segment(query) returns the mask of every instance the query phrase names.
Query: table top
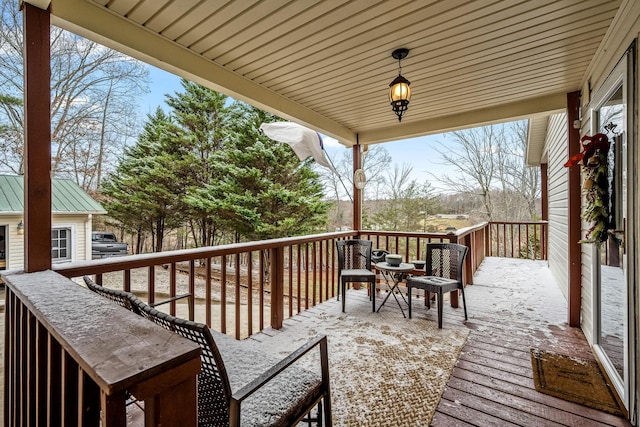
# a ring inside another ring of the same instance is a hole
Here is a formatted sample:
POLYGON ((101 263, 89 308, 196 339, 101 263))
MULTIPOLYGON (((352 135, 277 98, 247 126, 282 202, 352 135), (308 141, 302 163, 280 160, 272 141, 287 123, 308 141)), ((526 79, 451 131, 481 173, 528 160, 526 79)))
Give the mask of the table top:
POLYGON ((391 272, 409 272, 414 270, 415 268, 414 264, 406 263, 402 263, 398 266, 393 266, 389 265, 386 261, 381 261, 383 262, 376 263, 375 266, 378 269, 391 272))

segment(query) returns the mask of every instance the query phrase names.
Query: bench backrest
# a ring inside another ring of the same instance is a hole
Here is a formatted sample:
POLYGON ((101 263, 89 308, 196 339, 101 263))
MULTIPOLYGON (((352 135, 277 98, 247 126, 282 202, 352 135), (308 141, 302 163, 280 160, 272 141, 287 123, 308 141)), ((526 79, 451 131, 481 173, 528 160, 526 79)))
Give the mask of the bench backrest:
POLYGON ((198 426, 229 426, 229 408, 231 397, 231 388, 223 361, 210 330, 207 325, 175 317, 151 307, 142 301, 137 299, 137 307, 141 315, 166 329, 174 332, 190 340, 199 344, 202 350, 201 361, 201 372, 198 376, 198 426))
POLYGON ((102 286, 95 283, 91 278, 84 276, 84 281, 88 289, 100 295, 133 312, 137 314, 140 314, 138 307, 133 303, 134 299, 138 299, 132 293, 108 288, 102 286))

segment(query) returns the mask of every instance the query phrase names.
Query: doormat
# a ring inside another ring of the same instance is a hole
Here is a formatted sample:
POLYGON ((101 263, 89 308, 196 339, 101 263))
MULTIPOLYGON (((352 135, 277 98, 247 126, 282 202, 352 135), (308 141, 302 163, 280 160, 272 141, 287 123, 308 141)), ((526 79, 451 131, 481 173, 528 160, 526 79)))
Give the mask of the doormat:
POLYGON ((624 415, 619 406, 613 390, 609 386, 596 361, 573 357, 538 349, 531 348, 531 356, 534 382, 536 390, 543 393, 609 413, 616 415, 624 415))

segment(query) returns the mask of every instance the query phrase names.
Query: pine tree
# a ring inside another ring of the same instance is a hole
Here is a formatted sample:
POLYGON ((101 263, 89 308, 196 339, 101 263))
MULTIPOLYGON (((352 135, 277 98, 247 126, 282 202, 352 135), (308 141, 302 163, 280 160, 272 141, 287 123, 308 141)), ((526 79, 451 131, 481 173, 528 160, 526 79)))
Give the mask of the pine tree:
POLYGON ((181 174, 185 188, 185 196, 183 200, 188 225, 197 246, 210 246, 217 243, 223 233, 216 209, 219 191, 215 189, 220 185, 224 175, 220 175, 212 163, 216 153, 224 149, 231 111, 227 104, 229 100, 225 95, 183 79, 181 82, 183 91, 167 97, 167 103, 176 122, 183 132, 184 140, 179 148, 183 163, 186 167, 181 174), (199 194, 203 186, 211 187, 210 200, 202 200, 199 194))
POLYGON ((179 225, 183 219, 182 199, 184 195, 184 187, 181 173, 185 166, 179 149, 180 143, 184 138, 181 131, 162 110, 158 109, 154 115, 149 115, 147 123, 136 145, 126 150, 123 159, 112 176, 103 186, 103 194, 109 198, 105 203, 110 216, 120 222, 126 230, 138 235, 137 253, 142 250, 140 237, 147 231, 151 234, 154 251, 161 251, 165 235, 171 229, 179 225))
POLYGON ((329 206, 323 199, 322 185, 317 174, 312 171, 308 164, 301 163, 288 145, 276 142, 259 133, 258 128, 261 123, 275 121, 274 116, 247 105, 240 105, 233 111, 236 116, 231 125, 228 145, 216 154, 211 164, 216 168, 222 180, 214 185, 206 186, 199 191, 199 199, 210 207, 224 223, 225 227, 232 230, 245 239, 265 239, 305 234, 317 230, 326 223, 326 214, 329 206))
POLYGON ((161 251, 164 234, 173 227, 189 225, 196 246, 207 246, 230 241, 229 235, 236 241, 284 237, 320 231, 326 223, 327 203, 323 201, 323 188, 317 174, 305 163, 301 163, 289 146, 269 139, 258 131, 260 123, 277 120, 274 116, 239 102, 229 103, 225 96, 190 82, 182 81, 184 91, 169 97, 167 102, 172 110, 167 115, 160 108, 148 120, 136 146, 130 149, 112 177, 104 186, 104 192, 110 199, 106 204, 111 216, 127 226, 130 232, 150 231, 154 240, 154 251, 161 251))

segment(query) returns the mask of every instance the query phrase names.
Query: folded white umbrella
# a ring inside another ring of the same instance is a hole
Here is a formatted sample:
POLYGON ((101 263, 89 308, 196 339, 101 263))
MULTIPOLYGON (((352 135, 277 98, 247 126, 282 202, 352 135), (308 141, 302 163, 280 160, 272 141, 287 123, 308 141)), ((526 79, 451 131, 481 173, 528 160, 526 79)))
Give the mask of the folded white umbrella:
POLYGON ((293 122, 274 122, 272 123, 263 123, 260 128, 266 136, 274 140, 288 144, 293 150, 300 160, 304 160, 311 156, 320 165, 325 167, 338 174, 329 161, 323 148, 321 135, 315 131, 293 122))

